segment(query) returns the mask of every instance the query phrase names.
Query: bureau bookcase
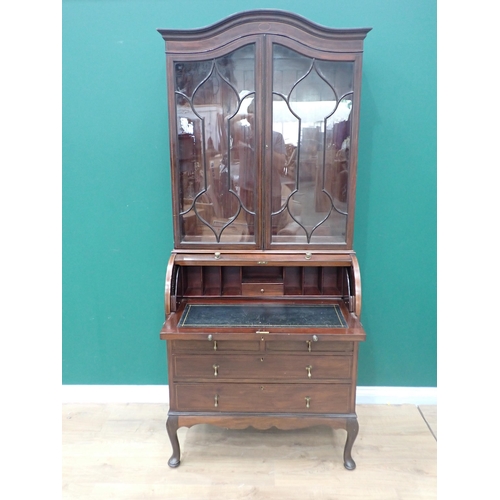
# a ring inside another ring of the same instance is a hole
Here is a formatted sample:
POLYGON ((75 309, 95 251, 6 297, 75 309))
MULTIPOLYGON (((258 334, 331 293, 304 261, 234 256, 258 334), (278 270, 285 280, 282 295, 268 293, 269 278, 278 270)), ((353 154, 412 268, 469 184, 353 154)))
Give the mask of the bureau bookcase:
POLYGON ((205 423, 231 428, 270 428, 291 429, 322 424, 347 431, 343 463, 348 470, 356 468, 351 451, 359 429, 355 409, 358 346, 366 337, 361 321, 361 278, 353 242, 361 73, 363 42, 369 29, 333 29, 320 26, 294 14, 270 9, 239 13, 206 28, 188 30, 158 29, 165 42, 166 53, 174 243, 167 267, 165 291, 165 321, 159 336, 166 341, 170 403, 166 427, 174 451, 168 463, 172 468, 181 464, 177 428, 205 423))

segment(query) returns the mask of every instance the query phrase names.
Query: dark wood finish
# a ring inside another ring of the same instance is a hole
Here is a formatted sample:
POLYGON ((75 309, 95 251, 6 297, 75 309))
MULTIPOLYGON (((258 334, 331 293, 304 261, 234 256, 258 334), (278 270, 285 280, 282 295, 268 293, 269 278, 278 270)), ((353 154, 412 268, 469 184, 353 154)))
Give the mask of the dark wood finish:
POLYGON ((174 355, 172 360, 174 364, 174 381, 192 379, 211 379, 240 381, 249 379, 268 380, 298 380, 306 382, 324 379, 349 379, 351 373, 352 357, 348 355, 333 355, 323 356, 311 353, 292 356, 288 354, 282 355, 265 354, 251 355, 232 354, 228 355, 221 354, 203 355, 174 355), (212 368, 218 366, 217 371, 212 368))
POLYGON ((333 342, 301 341, 287 340, 289 341, 270 341, 266 342, 266 350, 271 351, 315 352, 334 352, 338 351, 353 352, 353 342, 333 342))
POLYGON ((258 340, 251 341, 231 340, 225 340, 219 341, 215 340, 211 341, 201 340, 184 340, 180 341, 174 340, 172 343, 172 351, 179 352, 183 352, 185 351, 193 353, 200 352, 204 353, 208 351, 209 352, 258 351, 260 350, 260 344, 258 340))
POLYGON ((310 414, 315 413, 348 413, 351 387, 350 383, 342 384, 275 384, 223 383, 210 383, 175 383, 175 390, 173 407, 179 411, 253 412, 258 413, 264 412, 275 413, 281 412, 310 414))
POLYGON ((269 9, 239 13, 206 28, 190 30, 158 30, 165 41, 168 87, 173 215, 175 247, 168 262, 165 289, 165 322, 159 335, 167 344, 170 405, 167 428, 173 451, 169 467, 181 464, 177 428, 205 423, 236 429, 248 427, 291 429, 323 424, 347 432, 343 463, 348 470, 356 468, 351 453, 359 428, 355 411, 358 346, 367 337, 361 322, 361 278, 353 243, 362 51, 364 38, 370 29, 333 29, 320 26, 294 14, 269 9), (301 309, 285 309, 287 322, 205 323, 205 312, 225 314, 242 308, 216 308, 223 305, 250 307, 255 318, 255 306, 286 305, 301 309), (321 309, 301 308, 305 305, 334 308, 337 323, 291 323, 287 318, 307 309, 315 316, 321 309), (201 322, 188 323, 183 315, 202 310, 201 322))
POLYGON ((168 463, 170 467, 174 468, 180 466, 180 448, 178 439, 177 435, 177 431, 179 427, 178 422, 178 416, 174 415, 169 415, 166 424, 167 432, 169 436, 171 443, 173 452, 171 457, 168 463))

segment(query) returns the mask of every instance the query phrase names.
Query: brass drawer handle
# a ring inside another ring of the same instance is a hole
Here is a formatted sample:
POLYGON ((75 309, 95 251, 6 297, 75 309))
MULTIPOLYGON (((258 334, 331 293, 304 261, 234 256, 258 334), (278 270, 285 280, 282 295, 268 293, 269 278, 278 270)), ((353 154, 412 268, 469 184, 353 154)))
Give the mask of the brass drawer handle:
POLYGON ((214 257, 215 259, 219 260, 221 257, 221 253, 219 252, 215 252, 214 257))
POLYGON ((259 330, 254 333, 258 334, 269 334, 269 331, 259 330))
POLYGON ((311 375, 312 365, 308 365, 310 366, 306 366, 307 374, 308 378, 311 378, 312 374, 311 375))
POLYGON ((312 398, 308 397, 305 397, 306 404, 306 408, 310 408, 310 399, 312 398))
POLYGON ((308 352, 311 352, 311 341, 306 341, 308 349, 308 352))
POLYGON ((217 407, 218 407, 218 395, 216 394, 214 398, 214 406, 217 407))
POLYGON ((217 342, 215 339, 213 342, 214 345, 214 349, 216 352, 217 348, 217 342))
POLYGON ((215 364, 213 365, 214 373, 214 377, 217 377, 218 375, 218 371, 219 365, 215 364))

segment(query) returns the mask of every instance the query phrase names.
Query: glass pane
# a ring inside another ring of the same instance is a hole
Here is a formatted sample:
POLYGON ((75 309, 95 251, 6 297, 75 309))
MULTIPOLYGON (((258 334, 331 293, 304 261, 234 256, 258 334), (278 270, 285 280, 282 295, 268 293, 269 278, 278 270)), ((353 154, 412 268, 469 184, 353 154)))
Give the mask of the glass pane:
POLYGON ((287 244, 321 244, 342 243, 346 242, 348 177, 349 170, 350 114, 352 106, 353 84, 353 62, 327 61, 310 58, 280 45, 273 45, 273 101, 272 208, 272 242, 287 244))
POLYGON ((255 97, 255 46, 250 44, 222 57, 204 61, 175 62, 178 148, 178 170, 181 229, 181 242, 186 243, 243 243, 254 242, 255 209, 254 205, 256 170, 255 157, 248 158, 241 153, 240 141, 246 140, 248 149, 255 150, 253 135, 243 133, 251 128, 246 118, 247 108, 255 97), (248 176, 254 185, 251 189, 244 183, 248 176))

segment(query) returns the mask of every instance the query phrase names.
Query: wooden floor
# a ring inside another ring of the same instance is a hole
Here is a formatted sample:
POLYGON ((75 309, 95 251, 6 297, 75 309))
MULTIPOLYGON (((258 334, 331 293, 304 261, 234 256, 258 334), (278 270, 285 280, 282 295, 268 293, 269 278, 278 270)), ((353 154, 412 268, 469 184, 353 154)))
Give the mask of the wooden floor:
POLYGON ((227 430, 205 425, 179 429, 178 435, 181 446, 181 467, 172 470, 166 465, 172 451, 165 429, 166 406, 157 404, 104 404, 86 405, 64 404, 62 410, 62 499, 134 499, 141 500, 154 499, 225 500, 248 499, 283 500, 350 499, 405 500, 436 498, 436 481, 437 410, 435 406, 393 405, 358 405, 357 410, 360 430, 353 448, 353 457, 357 464, 356 471, 344 470, 342 457, 346 431, 320 427, 292 431, 266 430, 227 430))

